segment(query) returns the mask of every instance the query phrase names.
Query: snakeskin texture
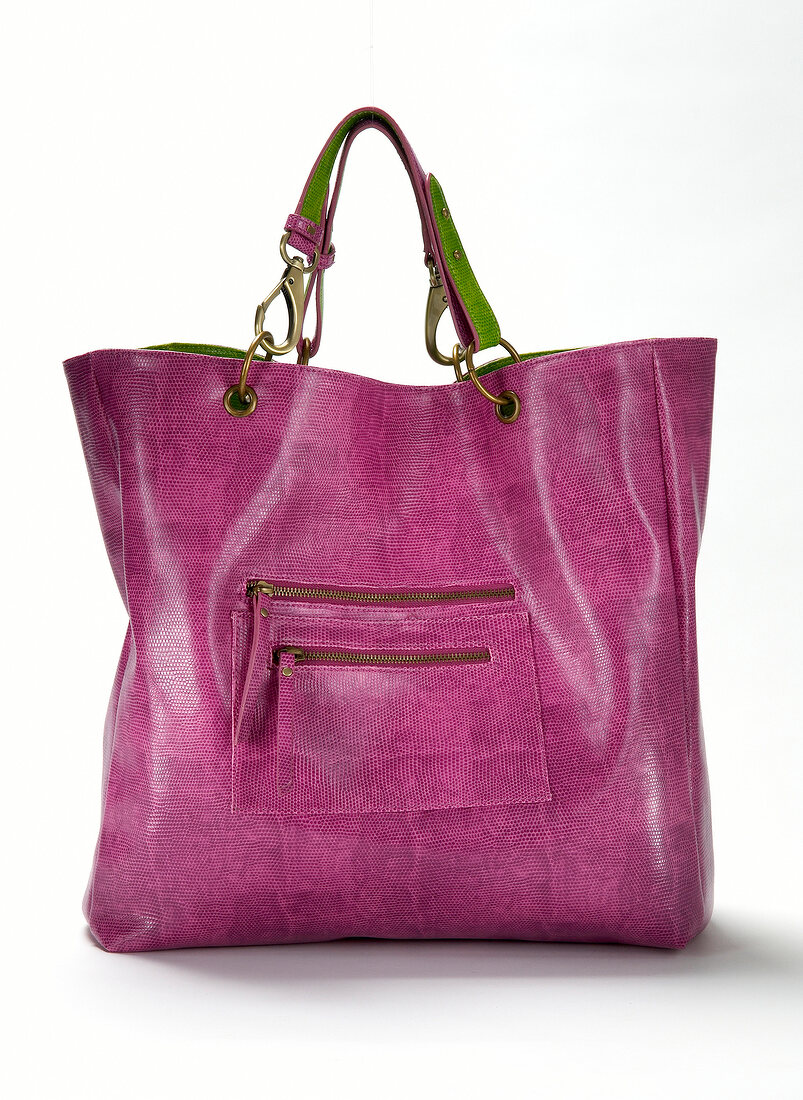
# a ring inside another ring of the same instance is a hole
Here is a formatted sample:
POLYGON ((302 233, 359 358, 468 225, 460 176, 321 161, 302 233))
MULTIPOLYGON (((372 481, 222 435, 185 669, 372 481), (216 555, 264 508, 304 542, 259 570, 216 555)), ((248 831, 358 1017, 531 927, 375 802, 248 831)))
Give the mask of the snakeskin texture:
POLYGON ((416 388, 296 363, 253 364, 258 409, 242 420, 225 413, 222 393, 239 377, 240 360, 166 351, 105 350, 70 359, 65 366, 106 547, 130 619, 105 725, 101 829, 84 909, 93 934, 110 951, 322 940, 346 936, 499 938, 610 941, 680 948, 706 925, 712 905, 711 829, 696 674, 694 572, 705 508, 716 344, 708 339, 654 339, 558 353, 502 367, 493 376, 495 392, 511 388, 522 398, 522 416, 505 426, 470 382, 416 388), (404 602, 248 595, 253 579, 293 586, 388 594, 507 590, 508 596, 404 602), (335 653, 335 660, 305 661, 287 647, 335 653), (415 655, 421 665, 359 663, 415 655))

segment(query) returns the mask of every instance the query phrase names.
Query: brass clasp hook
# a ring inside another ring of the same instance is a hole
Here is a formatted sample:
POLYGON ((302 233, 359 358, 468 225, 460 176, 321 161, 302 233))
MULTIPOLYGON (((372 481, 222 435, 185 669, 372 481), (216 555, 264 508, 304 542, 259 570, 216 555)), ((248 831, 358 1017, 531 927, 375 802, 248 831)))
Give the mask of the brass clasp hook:
POLYGON ((310 275, 315 271, 319 258, 318 250, 314 251, 312 263, 306 267, 301 257, 288 255, 286 247, 291 232, 285 231, 280 242, 280 254, 286 265, 283 275, 272 291, 257 307, 255 318, 255 337, 245 354, 238 384, 229 387, 225 392, 223 402, 227 412, 236 417, 245 417, 253 413, 257 405, 257 394, 247 383, 249 370, 259 348, 264 348, 268 362, 275 355, 280 356, 286 354, 296 347, 300 339, 303 325, 305 303, 304 274, 310 275), (280 292, 284 298, 288 311, 288 332, 284 344, 275 344, 271 333, 264 328, 268 308, 280 292))
POLYGON ((288 255, 286 247, 290 232, 284 232, 280 244, 280 254, 286 265, 282 277, 270 293, 257 307, 255 318, 255 336, 260 337, 259 344, 269 355, 280 356, 287 354, 296 347, 301 336, 304 314, 305 296, 303 275, 312 273, 317 266, 319 257, 317 250, 314 254, 312 264, 305 267, 301 257, 288 255), (268 308, 281 292, 288 310, 288 328, 287 337, 284 343, 276 345, 264 330, 264 325, 268 308))
MULTIPOLYGON (((441 278, 433 260, 429 259, 428 264, 430 276, 430 287, 427 299, 425 318, 425 341, 427 350, 431 358, 436 362, 442 365, 452 365, 453 357, 442 354, 437 345, 437 328, 443 314, 448 307, 448 303, 441 278)), ((464 360, 466 351, 462 348, 459 355, 458 363, 464 360)), ((455 368, 459 380, 464 379, 458 364, 455 368)))

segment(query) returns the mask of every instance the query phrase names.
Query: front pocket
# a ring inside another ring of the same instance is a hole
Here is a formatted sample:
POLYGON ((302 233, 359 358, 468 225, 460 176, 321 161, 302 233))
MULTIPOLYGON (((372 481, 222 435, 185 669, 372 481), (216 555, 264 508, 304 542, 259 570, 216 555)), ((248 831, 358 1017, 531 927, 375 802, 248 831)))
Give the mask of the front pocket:
POLYGON ((382 614, 372 618, 311 614, 310 609, 272 603, 264 616, 257 597, 253 622, 245 612, 233 613, 233 810, 246 813, 309 814, 417 811, 546 801, 550 799, 534 658, 528 616, 519 609, 425 617, 382 614))

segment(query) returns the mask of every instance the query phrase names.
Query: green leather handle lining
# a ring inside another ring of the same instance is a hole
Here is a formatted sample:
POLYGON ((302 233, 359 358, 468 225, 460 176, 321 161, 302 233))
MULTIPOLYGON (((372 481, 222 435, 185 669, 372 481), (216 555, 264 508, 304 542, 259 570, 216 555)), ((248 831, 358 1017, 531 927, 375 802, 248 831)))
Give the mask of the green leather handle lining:
POLYGON ((321 156, 307 184, 298 213, 319 225, 323 223, 324 205, 331 178, 340 148, 351 130, 364 121, 372 118, 379 122, 392 138, 396 136, 396 131, 380 112, 364 109, 349 116, 335 132, 321 156))
POLYGON ((475 351, 498 346, 501 331, 496 318, 478 283, 467 257, 440 184, 431 173, 428 179, 433 216, 442 247, 442 251, 449 273, 477 334, 475 351))

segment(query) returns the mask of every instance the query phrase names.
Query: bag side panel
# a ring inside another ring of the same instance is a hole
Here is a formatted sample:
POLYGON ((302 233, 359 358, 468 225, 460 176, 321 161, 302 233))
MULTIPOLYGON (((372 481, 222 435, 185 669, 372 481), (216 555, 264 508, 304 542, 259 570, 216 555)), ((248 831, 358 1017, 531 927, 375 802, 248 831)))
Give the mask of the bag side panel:
MULTIPOLYGON (((96 918, 96 895, 102 896, 101 909, 107 908, 109 896, 120 901, 118 919, 124 923, 131 920, 120 871, 120 851, 131 848, 124 838, 130 827, 125 824, 126 806, 124 787, 114 758, 118 735, 136 665, 136 650, 130 625, 125 636, 108 704, 104 726, 101 791, 101 823, 90 875, 83 901, 83 911, 94 934, 105 947, 110 945, 103 928, 113 922, 103 916, 99 927, 96 918), (119 820, 121 828, 115 828, 114 821, 119 820)), ((123 516, 118 443, 104 405, 92 355, 88 354, 66 361, 64 366, 90 482, 104 542, 115 579, 124 601, 126 597, 123 516)))
POLYGON ((117 584, 125 602, 125 583, 123 561, 123 530, 117 442, 104 409, 91 353, 65 361, 64 367, 96 508, 106 549, 117 584))
POLYGON ((703 910, 702 927, 709 921, 713 904, 713 856, 710 800, 700 704, 696 630, 695 571, 703 531, 709 478, 716 349, 716 341, 656 341, 654 349, 655 386, 666 487, 670 545, 677 600, 681 653, 683 665, 690 795, 695 821, 701 894, 703 910))

